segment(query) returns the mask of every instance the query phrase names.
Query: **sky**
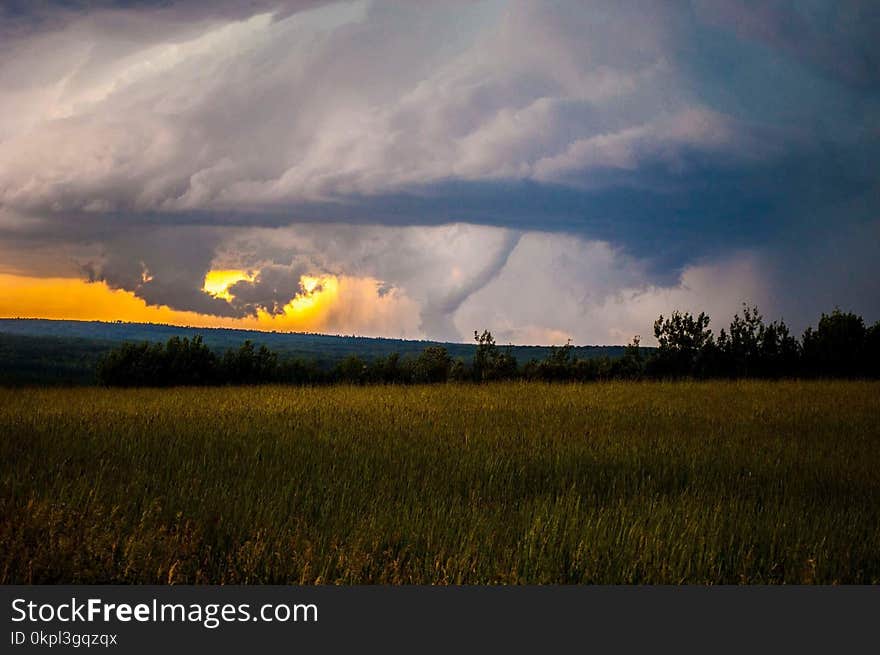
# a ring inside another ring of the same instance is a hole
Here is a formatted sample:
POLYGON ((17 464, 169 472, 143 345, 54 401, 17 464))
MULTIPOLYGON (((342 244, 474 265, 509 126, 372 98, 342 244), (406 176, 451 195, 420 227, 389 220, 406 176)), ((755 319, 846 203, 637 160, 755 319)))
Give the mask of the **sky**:
POLYGON ((797 333, 835 306, 880 320, 880 4, 871 0, 470 1, 74 0, 13 0, 0 4, 0 316, 119 320, 465 341, 486 327, 504 344, 621 344, 638 335, 650 344, 653 319, 672 310, 707 311, 718 331, 744 303, 757 304, 767 319, 783 318, 797 333))

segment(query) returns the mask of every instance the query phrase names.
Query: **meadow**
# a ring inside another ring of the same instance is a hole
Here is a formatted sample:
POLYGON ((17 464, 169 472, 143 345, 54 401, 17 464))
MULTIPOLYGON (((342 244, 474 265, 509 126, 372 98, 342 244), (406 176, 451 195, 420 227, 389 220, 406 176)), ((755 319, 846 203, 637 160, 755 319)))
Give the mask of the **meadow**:
POLYGON ((56 388, 0 389, 0 583, 325 583, 510 584, 533 583, 880 583, 880 383, 847 381, 681 382, 554 384, 527 382, 419 386, 245 387, 149 389, 56 388))

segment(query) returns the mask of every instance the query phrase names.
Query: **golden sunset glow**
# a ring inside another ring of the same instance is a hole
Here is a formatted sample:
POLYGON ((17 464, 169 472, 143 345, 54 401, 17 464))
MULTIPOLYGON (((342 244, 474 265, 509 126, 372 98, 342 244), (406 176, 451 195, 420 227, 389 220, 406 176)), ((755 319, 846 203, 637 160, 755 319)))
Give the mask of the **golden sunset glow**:
POLYGON ((212 270, 207 273, 203 285, 203 290, 216 298, 220 298, 228 301, 233 298, 228 289, 236 283, 242 281, 247 281, 251 282, 256 278, 255 273, 238 270, 212 270))
POLYGON ((304 292, 293 299, 284 307, 284 314, 293 316, 298 315, 302 316, 313 312, 320 311, 321 306, 327 306, 333 304, 338 297, 339 287, 338 279, 334 276, 315 277, 311 276, 302 276, 300 282, 304 292))
POLYGON ((167 307, 148 306, 146 302, 127 291, 110 289, 104 282, 88 282, 75 278, 42 278, 0 274, 0 316, 12 318, 35 318, 143 322, 162 323, 203 327, 223 325, 224 319, 189 312, 173 310, 167 307))
MULTIPOLYGON (((271 314, 263 310, 258 310, 256 319, 263 322, 276 324, 287 319, 301 322, 316 318, 321 314, 322 310, 326 311, 337 299, 339 291, 339 280, 334 276, 327 275, 319 276, 302 275, 300 279, 302 292, 285 305, 280 314, 271 314)), ((230 288, 235 284, 242 281, 253 282, 256 278, 258 273, 232 269, 212 270, 206 274, 203 290, 214 297, 230 301, 235 297, 230 288)))
MULTIPOLYGON (((197 327, 220 327, 275 331, 333 331, 352 332, 373 320, 377 326, 400 321, 398 311, 412 312, 411 300, 378 295, 376 281, 370 278, 353 278, 330 275, 306 276, 301 277, 302 293, 294 298, 276 315, 260 309, 256 315, 241 317, 221 317, 149 305, 131 292, 111 289, 105 282, 89 282, 76 278, 42 278, 0 273, 0 317, 142 322, 197 327)), ((240 271, 213 271, 206 276, 205 290, 213 295, 229 294, 228 287, 238 281, 255 277, 240 271)))

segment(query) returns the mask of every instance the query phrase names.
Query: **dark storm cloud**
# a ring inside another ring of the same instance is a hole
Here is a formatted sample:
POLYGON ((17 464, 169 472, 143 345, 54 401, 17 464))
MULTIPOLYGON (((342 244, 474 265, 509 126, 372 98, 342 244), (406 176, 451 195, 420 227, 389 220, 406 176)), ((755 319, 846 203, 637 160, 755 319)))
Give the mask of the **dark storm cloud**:
MULTIPOLYGON (((276 311, 298 293, 301 273, 354 271, 402 289, 426 252, 416 247, 395 254, 408 262, 392 268, 360 251, 387 252, 386 245, 365 238, 392 239, 396 229, 465 223, 499 227, 498 248, 474 249, 467 278, 420 286, 423 322, 449 334, 454 316, 508 267, 522 232, 548 231, 586 241, 599 239, 641 272, 626 284, 674 285, 688 269, 745 252, 762 253, 765 274, 792 288, 801 254, 821 252, 824 225, 842 237, 864 233, 880 215, 876 162, 880 153, 879 5, 872 2, 762 2, 696 0, 690 3, 598 2, 317 3, 315 2, 70 2, 5 3, 0 14, 0 38, 7 34, 0 76, 0 239, 9 244, 95 244, 105 250, 99 276, 152 302, 223 315, 276 311), (255 281, 236 284, 236 302, 228 303, 201 292, 204 275, 230 238, 241 229, 292 225, 339 226, 350 240, 344 249, 317 239, 311 252, 286 253, 268 239, 247 257, 249 265, 265 267, 255 281)), ((817 271, 850 270, 861 279, 878 279, 870 242, 846 261, 813 257, 817 271)), ((867 280, 859 294, 877 288, 867 280)))
MULTIPOLYGON (((262 266, 259 272, 253 281, 242 281, 230 286, 229 291, 233 297, 232 306, 244 314, 255 315, 260 309, 270 314, 280 314, 288 303, 297 296, 307 293, 301 283, 301 276, 314 272, 308 266, 301 264, 294 264, 287 266, 271 264, 262 266)), ((312 291, 321 290, 317 288, 312 291)))
POLYGON ((804 64, 852 84, 863 86, 873 85, 880 81, 880 4, 872 0, 849 0, 842 2, 807 3, 788 0, 766 0, 759 2, 744 0, 697 0, 694 4, 698 16, 706 22, 734 32, 739 36, 793 56, 804 64))
POLYGON ((101 252, 101 260, 86 262, 85 266, 91 280, 106 282, 111 288, 132 291, 150 304, 220 316, 242 316, 245 312, 233 307, 223 299, 217 299, 201 290, 220 240, 216 230, 194 227, 176 227, 142 231, 136 241, 125 237, 107 243, 101 252))

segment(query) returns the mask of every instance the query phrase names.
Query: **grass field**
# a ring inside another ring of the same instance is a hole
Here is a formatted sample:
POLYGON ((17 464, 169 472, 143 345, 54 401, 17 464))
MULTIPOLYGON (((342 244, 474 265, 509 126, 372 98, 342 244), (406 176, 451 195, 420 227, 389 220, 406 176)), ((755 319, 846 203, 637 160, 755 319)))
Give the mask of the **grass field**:
POLYGON ((880 382, 683 382, 556 385, 517 383, 481 386, 281 388, 277 387, 146 390, 66 389, 0 390, 0 583, 283 583, 880 583, 880 382))

